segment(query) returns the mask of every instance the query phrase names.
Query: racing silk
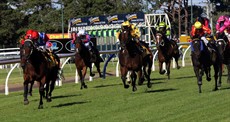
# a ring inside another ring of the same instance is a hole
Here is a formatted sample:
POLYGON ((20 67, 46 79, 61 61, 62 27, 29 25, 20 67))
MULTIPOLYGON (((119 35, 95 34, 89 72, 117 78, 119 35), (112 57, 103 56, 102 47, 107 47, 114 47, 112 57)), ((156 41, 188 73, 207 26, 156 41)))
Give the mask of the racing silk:
POLYGON ((38 42, 39 46, 42 46, 46 44, 46 42, 50 41, 49 40, 48 35, 47 37, 46 33, 39 32, 39 37, 38 42))
POLYGON ((226 30, 227 28, 229 32, 230 29, 228 29, 230 27, 230 18, 226 16, 220 16, 217 21, 216 26, 216 30, 220 32, 220 33, 224 32, 225 28, 226 30))
MULTIPOLYGON (((89 34, 87 34, 86 33, 85 38, 83 38, 82 42, 85 43, 89 42, 90 40, 91 39, 89 34)), ((73 38, 71 42, 72 42, 73 45, 78 36, 75 32, 74 34, 73 32, 72 37, 73 38)))
POLYGON ((193 37, 201 37, 205 35, 206 34, 211 34, 211 30, 208 28, 204 26, 201 26, 203 27, 199 30, 196 29, 194 25, 192 26, 191 35, 193 37))

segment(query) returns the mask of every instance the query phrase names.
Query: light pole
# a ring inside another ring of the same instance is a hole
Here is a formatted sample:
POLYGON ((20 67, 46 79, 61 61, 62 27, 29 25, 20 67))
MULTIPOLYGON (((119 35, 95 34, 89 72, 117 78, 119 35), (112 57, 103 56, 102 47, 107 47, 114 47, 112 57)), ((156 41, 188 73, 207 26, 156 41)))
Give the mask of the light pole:
POLYGON ((63 16, 64 12, 63 8, 63 4, 62 0, 61 1, 61 12, 62 26, 62 38, 64 38, 64 19, 63 21, 64 18, 64 14, 63 16))
POLYGON ((191 20, 190 21, 192 25, 193 20, 192 22, 193 18, 193 4, 192 0, 191 1, 191 20))

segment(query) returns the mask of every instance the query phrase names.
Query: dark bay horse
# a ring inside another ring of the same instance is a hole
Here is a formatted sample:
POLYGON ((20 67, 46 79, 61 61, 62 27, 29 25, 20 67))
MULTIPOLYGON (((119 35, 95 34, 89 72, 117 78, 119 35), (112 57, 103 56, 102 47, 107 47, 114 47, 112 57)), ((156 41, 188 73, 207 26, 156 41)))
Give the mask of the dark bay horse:
POLYGON ((193 39, 193 40, 191 43, 192 52, 191 55, 194 71, 197 78, 197 82, 199 91, 199 93, 201 93, 202 77, 204 74, 205 72, 206 76, 206 80, 209 81, 211 80, 211 73, 210 75, 211 66, 215 67, 214 68, 215 87, 213 90, 218 90, 218 77, 220 74, 219 81, 221 78, 221 73, 220 75, 221 69, 220 71, 221 63, 220 57, 217 51, 212 51, 212 52, 205 46, 203 41, 200 39, 193 39))
POLYGON ((128 71, 131 71, 131 77, 132 87, 133 85, 132 91, 136 91, 137 90, 136 85, 136 81, 137 77, 136 72, 138 72, 139 82, 137 82, 141 85, 143 82, 142 68, 144 65, 144 74, 148 81, 147 85, 149 89, 150 88, 152 84, 150 82, 150 76, 152 63, 152 59, 151 54, 143 55, 143 53, 139 50, 137 45, 135 41, 133 41, 133 39, 131 35, 131 28, 129 27, 127 27, 122 29, 119 35, 119 37, 121 49, 118 54, 119 61, 120 65, 121 78, 123 82, 124 88, 129 88, 129 86, 130 85, 126 84, 126 78, 128 71), (146 72, 146 68, 148 66, 147 70, 146 72))
POLYGON ((81 84, 81 89, 86 88, 87 88, 87 86, 84 81, 87 70, 87 67, 89 67, 90 71, 90 76, 94 76, 95 74, 92 73, 92 63, 94 63, 96 67, 99 74, 99 77, 102 77, 101 73, 100 68, 101 57, 99 55, 99 51, 95 48, 97 47, 92 47, 92 50, 94 50, 94 55, 92 55, 96 58, 95 59, 94 61, 90 61, 91 57, 89 49, 84 45, 82 41, 83 37, 77 37, 77 39, 75 41, 76 54, 75 55, 75 65, 77 69, 78 74, 80 78, 81 84))
MULTIPOLYGON (((230 83, 230 44, 227 37, 223 34, 225 33, 220 34, 216 35, 217 39, 216 41, 217 49, 220 54, 221 60, 222 62, 221 63, 225 64, 227 67, 228 72, 228 76, 227 83, 230 83)), ((221 85, 221 82, 218 83, 221 85)), ((221 70, 222 72, 222 67, 221 70)))
MULTIPOLYGON (((36 81, 38 82, 39 86, 40 99, 38 108, 41 109, 43 108, 43 101, 42 99, 45 93, 44 90, 44 86, 46 83, 46 96, 47 102, 51 102, 52 91, 53 91, 55 86, 55 82, 58 76, 59 64, 54 63, 56 64, 50 62, 48 59, 50 57, 48 57, 41 51, 36 48, 31 40, 27 39, 24 44, 21 48, 21 62, 23 70, 24 78, 24 103, 25 105, 29 104, 29 101, 27 97, 28 93, 28 84, 33 82, 36 81)), ((60 60, 57 62, 60 63, 60 60)))
POLYGON ((170 78, 170 67, 172 58, 174 57, 175 61, 176 61, 177 69, 181 68, 180 67, 178 63, 178 60, 180 56, 178 47, 176 43, 177 42, 171 41, 166 42, 164 38, 167 38, 162 36, 164 35, 160 34, 162 33, 157 33, 156 36, 156 44, 158 52, 159 69, 159 73, 161 74, 165 74, 166 73, 168 77, 169 80, 170 78), (161 69, 163 68, 163 65, 164 61, 166 64, 166 70, 161 69))

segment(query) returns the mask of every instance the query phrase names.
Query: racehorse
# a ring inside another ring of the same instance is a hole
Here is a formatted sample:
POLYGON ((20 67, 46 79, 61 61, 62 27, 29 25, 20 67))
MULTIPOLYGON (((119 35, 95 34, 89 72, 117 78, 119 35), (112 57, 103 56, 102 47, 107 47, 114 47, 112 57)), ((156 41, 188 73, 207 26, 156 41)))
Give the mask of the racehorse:
POLYGON ((148 64, 148 67, 147 72, 144 70, 144 74, 146 77, 148 81, 147 85, 149 89, 150 88, 152 84, 150 82, 150 76, 152 63, 151 54, 149 54, 145 56, 143 56, 143 53, 139 50, 137 45, 135 41, 133 41, 133 39, 131 35, 131 28, 129 27, 124 27, 121 31, 118 38, 119 38, 120 42, 121 49, 118 54, 119 61, 120 65, 121 78, 123 82, 124 88, 129 88, 129 86, 130 85, 126 84, 126 78, 128 71, 131 71, 131 78, 132 86, 132 91, 136 91, 137 90, 136 85, 136 81, 137 77, 136 72, 138 72, 139 82, 138 82, 140 86, 143 82, 142 67, 144 66, 143 70, 148 64))
POLYGON ((156 36, 156 44, 158 52, 159 69, 159 73, 161 74, 165 74, 166 73, 168 77, 169 80, 170 78, 170 70, 171 60, 173 56, 176 62, 177 68, 178 70, 180 67, 178 63, 178 60, 180 56, 178 47, 176 43, 177 42, 171 41, 166 42, 164 38, 163 40, 163 35, 161 33, 157 33, 156 36), (166 70, 161 69, 163 68, 163 65, 164 61, 166 64, 166 70))
POLYGON ((81 84, 81 89, 86 88, 87 88, 87 86, 84 81, 87 70, 87 67, 89 67, 90 71, 90 76, 94 76, 95 74, 92 73, 92 63, 94 63, 96 67, 99 74, 99 77, 102 77, 101 70, 100 72, 100 67, 101 57, 99 55, 99 51, 95 48, 97 47, 92 47, 92 49, 94 52, 94 54, 93 55, 89 54, 91 53, 88 48, 84 45, 82 41, 85 38, 83 37, 77 37, 77 38, 74 43, 75 43, 76 52, 75 57, 75 64, 78 74, 80 78, 81 84), (92 61, 89 60, 93 57, 90 56, 94 56, 94 60, 92 61))
POLYGON ((27 39, 28 40, 25 40, 24 44, 21 48, 21 61, 23 70, 24 84, 24 105, 28 105, 29 103, 29 101, 27 97, 28 93, 28 84, 33 82, 36 81, 38 82, 39 86, 40 99, 38 109, 42 109, 43 107, 43 101, 42 99, 45 93, 44 90, 44 86, 46 83, 46 96, 47 102, 51 102, 52 91, 54 90, 55 82, 58 76, 58 73, 60 60, 58 60, 58 64, 53 64, 47 59, 50 58, 46 56, 42 51, 37 49, 34 45, 34 44, 31 40, 27 39))
MULTIPOLYGON (((197 81, 199 93, 201 93, 202 77, 204 75, 204 71, 206 75, 206 80, 209 81, 211 80, 210 68, 213 64, 214 70, 215 86, 213 90, 218 90, 218 84, 217 79, 218 81, 218 75, 220 75, 219 80, 221 80, 221 69, 220 71, 221 64, 220 57, 218 53, 219 52, 214 51, 210 51, 205 45, 204 47, 204 43, 202 40, 198 39, 193 39, 193 41, 191 43, 192 52, 191 55, 194 71, 197 78, 197 81)), ((213 41, 215 40, 210 40, 213 41)))
MULTIPOLYGON (((230 83, 230 44, 227 37, 223 34, 225 33, 218 35, 216 35, 217 38, 216 43, 218 51, 220 54, 222 63, 221 61, 221 63, 225 64, 227 67, 228 72, 228 76, 227 83, 230 83)), ((221 85, 221 82, 218 83, 221 85)), ((221 66, 221 70, 222 72, 222 68, 221 66)))

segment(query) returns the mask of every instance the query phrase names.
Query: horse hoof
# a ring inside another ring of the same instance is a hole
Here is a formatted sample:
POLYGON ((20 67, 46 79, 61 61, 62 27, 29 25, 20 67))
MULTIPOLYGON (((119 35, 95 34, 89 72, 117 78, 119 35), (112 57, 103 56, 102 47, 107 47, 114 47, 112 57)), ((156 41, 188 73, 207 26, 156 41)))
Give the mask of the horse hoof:
POLYGON ((149 82, 147 85, 148 88, 151 88, 152 86, 151 82, 150 84, 149 82))
POLYGON ((125 89, 129 88, 129 85, 125 85, 124 88, 127 88, 125 89))
POLYGON ((91 72, 90 76, 93 77, 96 75, 92 73, 91 72))
POLYGON ((43 109, 43 105, 39 105, 38 108, 39 109, 43 109))
POLYGON ((87 85, 83 85, 85 86, 83 87, 87 89, 88 88, 87 85))
POLYGON ((133 87, 133 92, 137 91, 137 88, 135 87, 133 87))
POLYGON ((28 96, 32 96, 32 93, 28 93, 27 97, 28 96))
POLYGON ((178 66, 177 65, 177 69, 180 69, 182 67, 178 66))
POLYGON ((213 91, 217 91, 218 89, 219 88, 214 88, 213 91))
POLYGON ((24 100, 24 105, 28 105, 29 103, 29 101, 28 100, 24 100))

